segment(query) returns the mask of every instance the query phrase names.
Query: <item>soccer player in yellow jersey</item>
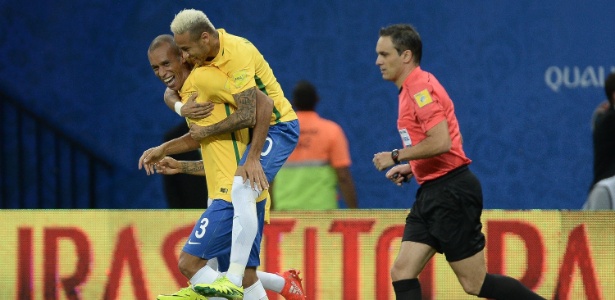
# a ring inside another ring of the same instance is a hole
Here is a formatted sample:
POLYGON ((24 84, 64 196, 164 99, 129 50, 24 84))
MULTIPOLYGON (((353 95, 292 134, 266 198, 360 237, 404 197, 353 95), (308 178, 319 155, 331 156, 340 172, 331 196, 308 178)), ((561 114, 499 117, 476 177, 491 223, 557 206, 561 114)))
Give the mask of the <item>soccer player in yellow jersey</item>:
MULTIPOLYGON (((208 209, 204 212, 194 228, 180 255, 179 268, 192 284, 211 283, 218 277, 219 273, 206 263, 217 257, 220 271, 226 271, 229 266, 234 210, 231 201, 231 191, 234 175, 239 161, 246 149, 249 140, 248 129, 241 129, 230 133, 224 133, 208 137, 198 142, 187 135, 145 151, 139 162, 139 167, 144 166, 148 174, 154 173, 154 160, 145 163, 145 158, 153 153, 152 159, 165 151, 178 152, 192 150, 200 146, 203 156, 203 162, 178 162, 169 157, 157 162, 157 172, 165 174, 175 174, 180 172, 198 175, 206 174, 209 193, 209 198, 213 200, 208 209)), ((190 80, 193 75, 170 35, 162 35, 153 40, 148 50, 148 58, 155 73, 170 89, 178 90, 185 103, 195 91, 190 80)), ((295 270, 286 271, 283 276, 262 272, 257 273, 266 288, 278 292, 287 299, 304 299, 300 281, 295 270)), ((198 120, 187 118, 189 124, 195 123, 206 126, 227 118, 235 110, 228 104, 220 103, 215 105, 208 118, 198 120)), ((157 299, 205 299, 190 288, 186 288, 172 295, 160 295, 157 299)), ((268 194, 266 190, 256 199, 257 205, 258 225, 262 232, 263 221, 267 219, 265 204, 268 194)), ((268 117, 271 113, 271 100, 267 101, 265 94, 260 94, 259 101, 258 114, 268 117)), ((257 257, 250 257, 249 266, 257 266, 260 262, 258 258, 261 237, 259 233, 251 246, 252 251, 257 257)), ((247 290, 245 300, 251 297, 247 290)), ((264 122, 266 130, 269 122, 264 122)), ((232 295, 237 298, 244 295, 232 295)), ((252 298, 260 298, 260 294, 252 298)), ((173 109, 174 105, 168 104, 173 109)))
POLYGON ((255 112, 258 107, 256 94, 259 90, 268 95, 274 101, 274 108, 269 120, 271 124, 265 138, 255 131, 250 145, 239 163, 231 191, 234 206, 233 239, 229 270, 226 275, 210 285, 195 285, 195 290, 206 297, 225 297, 229 294, 242 292, 242 287, 260 289, 255 272, 247 263, 250 258, 250 248, 259 232, 255 209, 255 200, 262 191, 266 189, 297 144, 299 132, 297 117, 267 62, 254 45, 244 38, 232 35, 221 29, 217 30, 202 11, 187 9, 177 14, 171 24, 171 30, 174 34, 175 42, 196 65, 192 81, 200 97, 229 94, 233 97, 214 97, 211 101, 229 104, 237 110, 222 121, 209 126, 191 125, 190 134, 197 141, 209 136, 254 126, 255 112))

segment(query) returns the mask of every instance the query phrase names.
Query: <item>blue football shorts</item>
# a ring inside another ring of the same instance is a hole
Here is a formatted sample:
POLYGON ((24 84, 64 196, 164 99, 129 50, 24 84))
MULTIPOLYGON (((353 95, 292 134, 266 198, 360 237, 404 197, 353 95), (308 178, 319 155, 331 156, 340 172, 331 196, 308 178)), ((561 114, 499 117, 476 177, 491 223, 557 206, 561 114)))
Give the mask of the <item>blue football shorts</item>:
MULTIPOLYGON (((183 248, 183 251, 194 256, 208 260, 214 258, 218 258, 218 271, 225 272, 228 270, 230 263, 230 255, 232 239, 233 218, 234 212, 232 203, 221 199, 215 199, 198 220, 183 248)), ((251 251, 247 266, 250 267, 256 267, 260 265, 260 248, 262 237, 264 221, 266 199, 256 203, 258 223, 259 228, 254 242, 251 251)))
MULTIPOLYGON (((266 140, 261 153, 261 163, 263 170, 266 175, 268 182, 272 182, 275 176, 294 150, 298 142, 299 134, 299 124, 297 120, 287 122, 283 122, 270 126, 266 140)), ((244 165, 247 156, 251 147, 250 143, 239 163, 240 166, 244 165)))

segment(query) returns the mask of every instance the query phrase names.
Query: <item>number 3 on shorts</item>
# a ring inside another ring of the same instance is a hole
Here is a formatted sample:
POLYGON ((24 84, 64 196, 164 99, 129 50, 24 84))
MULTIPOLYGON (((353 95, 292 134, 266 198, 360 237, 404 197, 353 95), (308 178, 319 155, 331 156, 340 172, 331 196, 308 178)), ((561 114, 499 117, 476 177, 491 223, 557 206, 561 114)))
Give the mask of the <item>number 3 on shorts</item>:
POLYGON ((201 238, 205 235, 206 229, 207 225, 208 227, 208 222, 209 222, 207 218, 203 218, 200 222, 201 224, 199 227, 200 230, 195 231, 195 236, 200 239, 201 238))

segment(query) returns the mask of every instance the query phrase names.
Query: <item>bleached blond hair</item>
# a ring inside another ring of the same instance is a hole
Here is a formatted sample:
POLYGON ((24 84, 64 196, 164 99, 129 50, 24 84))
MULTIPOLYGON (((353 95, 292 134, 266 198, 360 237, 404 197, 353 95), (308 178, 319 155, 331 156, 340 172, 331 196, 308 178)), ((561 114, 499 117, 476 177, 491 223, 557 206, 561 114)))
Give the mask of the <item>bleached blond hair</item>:
POLYGON ((190 36, 194 38, 200 36, 202 32, 215 33, 216 29, 206 15, 202 11, 194 9, 184 9, 177 14, 171 23, 170 26, 171 31, 175 34, 182 34, 186 32, 190 32, 190 36))

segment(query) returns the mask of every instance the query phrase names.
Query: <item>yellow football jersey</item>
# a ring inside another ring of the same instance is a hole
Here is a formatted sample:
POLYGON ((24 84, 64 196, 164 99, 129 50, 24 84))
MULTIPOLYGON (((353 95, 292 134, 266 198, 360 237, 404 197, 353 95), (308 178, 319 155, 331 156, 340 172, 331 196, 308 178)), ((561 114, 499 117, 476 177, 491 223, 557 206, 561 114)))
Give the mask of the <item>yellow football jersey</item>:
POLYGON ((219 29, 220 51, 208 65, 198 67, 193 70, 194 75, 192 82, 201 97, 211 96, 211 100, 217 103, 229 103, 233 108, 238 107, 232 96, 255 86, 274 100, 274 107, 270 124, 295 120, 297 117, 290 103, 286 98, 269 65, 262 55, 254 45, 246 39, 226 33, 225 29, 219 29))
MULTIPOLYGON (((205 172, 208 190, 208 197, 214 199, 222 199, 230 202, 232 198, 230 194, 234 176, 236 172, 238 164, 245 151, 250 139, 248 129, 243 129, 230 133, 220 134, 206 138, 200 141, 201 151, 205 172)), ((193 124, 197 124, 201 126, 208 126, 219 122, 228 117, 235 110, 227 103, 214 104, 214 108, 209 117, 197 120, 186 118, 188 125, 193 124)), ((184 103, 195 90, 191 84, 190 78, 194 75, 191 73, 179 93, 181 98, 184 103)), ((269 192, 266 190, 258 197, 257 203, 269 197, 269 192)), ((202 102, 204 98, 199 95, 196 102, 202 102)), ((270 204, 268 200, 266 218, 268 221, 268 212, 270 204)))

